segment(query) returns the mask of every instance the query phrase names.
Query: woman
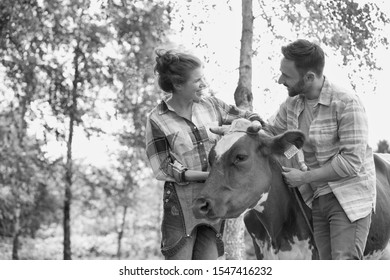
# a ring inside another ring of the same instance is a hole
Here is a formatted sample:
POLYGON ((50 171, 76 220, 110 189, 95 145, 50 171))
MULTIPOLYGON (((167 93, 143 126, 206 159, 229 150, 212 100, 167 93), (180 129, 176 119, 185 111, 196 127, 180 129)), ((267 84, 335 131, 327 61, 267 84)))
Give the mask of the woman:
POLYGON ((215 97, 202 97, 202 93, 207 87, 203 74, 202 63, 198 58, 190 54, 172 51, 158 50, 156 54, 156 64, 154 70, 158 75, 158 84, 163 91, 171 94, 151 111, 147 118, 146 131, 146 152, 155 176, 159 180, 165 181, 163 198, 164 208, 164 214, 162 224, 162 233, 161 250, 166 259, 216 259, 224 253, 222 239, 223 223, 212 224, 205 220, 197 219, 192 215, 191 204, 201 189, 209 173, 208 155, 219 136, 210 132, 209 128, 231 123, 236 118, 246 118, 252 121, 256 121, 256 125, 260 125, 261 119, 257 114, 241 110, 234 106, 230 106, 215 97))

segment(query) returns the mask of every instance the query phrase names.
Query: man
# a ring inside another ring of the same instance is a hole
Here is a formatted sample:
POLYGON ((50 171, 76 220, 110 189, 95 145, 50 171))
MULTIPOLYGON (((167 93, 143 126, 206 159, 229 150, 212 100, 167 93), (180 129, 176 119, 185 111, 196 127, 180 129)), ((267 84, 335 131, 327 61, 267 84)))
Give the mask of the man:
MULTIPOLYGON (((289 96, 281 106, 273 122, 265 129, 275 135, 291 129, 300 129, 306 135, 306 141, 302 149, 307 170, 302 170, 284 167, 283 175, 289 187, 298 187, 304 184, 310 184, 312 191, 312 211, 315 242, 319 251, 320 259, 362 259, 371 221, 371 214, 375 206, 376 196, 375 179, 375 172, 372 151, 368 144, 368 125, 365 110, 360 100, 357 96, 334 85, 324 75, 325 56, 321 47, 306 40, 301 39, 282 47, 283 58, 280 67, 281 75, 277 83, 285 85, 289 96)), ((308 196, 307 192, 301 195, 308 196)))

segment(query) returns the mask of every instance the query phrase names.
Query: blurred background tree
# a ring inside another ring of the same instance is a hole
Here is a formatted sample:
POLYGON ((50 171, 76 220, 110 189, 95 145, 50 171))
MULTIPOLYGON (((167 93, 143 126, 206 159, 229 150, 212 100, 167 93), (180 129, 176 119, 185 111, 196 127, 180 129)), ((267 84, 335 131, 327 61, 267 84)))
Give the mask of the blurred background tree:
POLYGON ((386 140, 382 140, 378 142, 378 146, 376 152, 379 153, 390 153, 390 151, 389 142, 386 140))

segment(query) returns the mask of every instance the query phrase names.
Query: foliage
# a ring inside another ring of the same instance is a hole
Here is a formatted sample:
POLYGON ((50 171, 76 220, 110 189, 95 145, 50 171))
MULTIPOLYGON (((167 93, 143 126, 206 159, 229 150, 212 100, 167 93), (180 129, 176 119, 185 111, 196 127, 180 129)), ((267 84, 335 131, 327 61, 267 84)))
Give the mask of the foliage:
POLYGON ((159 46, 166 43, 166 31, 169 27, 171 19, 171 8, 169 4, 163 4, 163 1, 144 1, 144 5, 139 5, 141 1, 118 1, 119 3, 112 3, 109 7, 110 15, 112 18, 112 23, 116 30, 116 39, 118 43, 117 50, 121 54, 121 59, 116 60, 114 64, 114 72, 115 78, 122 89, 118 94, 116 106, 118 113, 130 123, 119 137, 122 144, 131 147, 144 147, 144 127, 147 113, 156 105, 161 95, 156 95, 154 88, 154 75, 153 71, 154 59, 154 49, 159 46))
POLYGON ((378 142, 378 147, 376 151, 378 153, 390 153, 390 151, 389 142, 386 140, 382 140, 378 142))
POLYGON ((311 39, 330 47, 342 55, 342 64, 350 66, 353 69, 349 76, 352 87, 356 87, 357 82, 363 73, 380 69, 377 63, 377 57, 375 57, 375 52, 378 47, 389 45, 388 37, 380 35, 383 30, 384 26, 390 23, 389 17, 374 3, 368 2, 363 4, 359 4, 351 0, 335 0, 327 1, 311 0, 307 1, 297 0, 290 0, 274 2, 270 3, 263 0, 258 0, 261 12, 261 17, 267 22, 268 26, 276 38, 283 41, 287 35, 278 28, 280 22, 287 22, 291 24, 290 31, 298 37, 303 37, 311 39))
POLYGON ((19 141, 15 124, 10 116, 12 111, 7 114, 0 115, 0 211, 0 234, 6 236, 12 236, 15 221, 16 209, 21 210, 19 215, 21 227, 21 233, 35 236, 35 234, 42 224, 55 222, 58 217, 58 213, 56 209, 57 200, 56 193, 52 186, 56 183, 53 175, 56 174, 57 162, 49 163, 41 149, 42 143, 31 137, 23 137, 21 144, 19 141))

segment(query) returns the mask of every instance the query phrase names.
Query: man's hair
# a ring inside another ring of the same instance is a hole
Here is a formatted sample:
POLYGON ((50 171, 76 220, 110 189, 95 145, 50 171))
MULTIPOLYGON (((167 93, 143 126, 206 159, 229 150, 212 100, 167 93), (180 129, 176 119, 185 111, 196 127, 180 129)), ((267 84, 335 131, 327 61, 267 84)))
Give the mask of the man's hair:
POLYGON ((325 64, 325 56, 324 52, 320 46, 307 40, 299 39, 287 45, 282 47, 282 53, 286 59, 294 61, 296 67, 300 74, 303 75, 308 71, 312 71, 318 76, 322 75, 325 64))
POLYGON ((153 71, 158 73, 158 83, 161 89, 166 92, 173 93, 175 84, 183 84, 188 80, 190 72, 202 66, 202 63, 199 58, 189 53, 180 52, 175 50, 169 50, 159 49, 155 51, 156 55, 156 63, 153 71))

